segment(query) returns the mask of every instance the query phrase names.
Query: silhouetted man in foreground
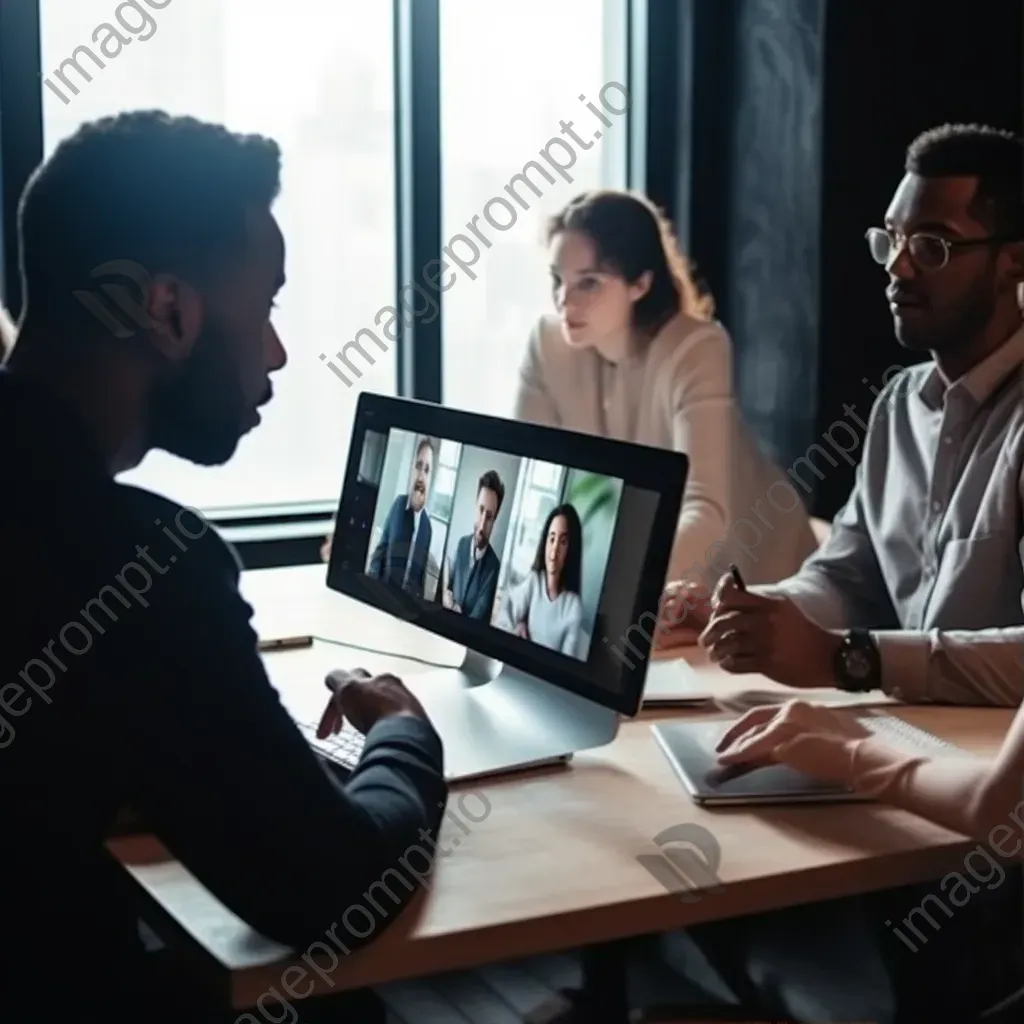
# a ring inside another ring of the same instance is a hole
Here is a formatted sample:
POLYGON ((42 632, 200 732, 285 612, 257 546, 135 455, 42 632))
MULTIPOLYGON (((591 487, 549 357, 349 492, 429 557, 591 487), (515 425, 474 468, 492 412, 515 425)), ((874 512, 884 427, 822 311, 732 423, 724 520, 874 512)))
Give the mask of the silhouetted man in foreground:
MULTIPOLYGON (((105 1022, 211 1019, 158 987, 137 939, 134 885, 106 853, 103 842, 119 808, 127 804, 216 896, 261 933, 303 951, 313 942, 334 943, 339 959, 362 941, 342 923, 356 904, 378 920, 363 941, 371 941, 398 916, 394 905, 381 917, 363 895, 427 830, 436 834, 446 797, 440 740, 414 697, 393 677, 334 672, 322 729, 337 729, 342 714, 368 735, 361 763, 344 786, 324 768, 282 707, 260 661, 248 607, 238 594, 239 566, 232 551, 196 511, 114 479, 157 447, 204 466, 225 463, 271 397, 270 375, 285 366, 285 354, 269 316, 284 279, 284 242, 270 209, 279 189, 280 152, 272 140, 148 111, 88 124, 61 145, 28 183, 20 205, 18 231, 26 306, 13 355, 0 373, 0 495, 0 577, 9 600, 0 645, 0 873, 8 892, 0 922, 0 1001, 11 1020, 80 1020, 86 1003, 100 1007, 105 1022), (77 292, 102 297, 91 272, 106 265, 129 284, 101 318, 77 292)), ((361 1024, 384 1019, 372 995, 360 992, 324 1006, 302 1004, 301 1019, 323 1020, 324 1009, 361 1024)))

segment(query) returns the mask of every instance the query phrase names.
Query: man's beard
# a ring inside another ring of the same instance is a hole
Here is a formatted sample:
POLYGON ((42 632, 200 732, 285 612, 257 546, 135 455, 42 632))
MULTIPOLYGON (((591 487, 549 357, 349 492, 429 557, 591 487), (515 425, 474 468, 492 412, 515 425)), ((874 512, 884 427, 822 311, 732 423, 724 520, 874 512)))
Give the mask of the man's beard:
POLYGON ((210 466, 223 464, 231 458, 246 427, 247 405, 238 380, 237 371, 230 363, 226 340, 216 324, 210 324, 201 333, 189 358, 176 378, 162 385, 153 396, 149 419, 149 444, 196 464, 210 466))
POLYGON ((995 302, 991 281, 981 279, 974 290, 968 294, 955 312, 937 312, 930 308, 924 324, 916 324, 913 318, 909 318, 902 331, 897 330, 897 337, 902 346, 912 351, 929 351, 937 353, 956 351, 982 332, 992 315, 995 302))

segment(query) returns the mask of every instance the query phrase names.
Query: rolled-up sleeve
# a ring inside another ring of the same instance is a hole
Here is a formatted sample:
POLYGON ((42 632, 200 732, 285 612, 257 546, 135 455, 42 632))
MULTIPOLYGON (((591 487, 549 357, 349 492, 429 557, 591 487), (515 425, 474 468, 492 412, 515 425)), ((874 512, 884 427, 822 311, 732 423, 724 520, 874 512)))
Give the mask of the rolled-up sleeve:
POLYGON ((881 655, 883 690, 897 699, 910 703, 942 703, 962 705, 1017 707, 1024 701, 1024 627, 965 631, 876 631, 872 633, 881 655))
MULTIPOLYGON (((926 631, 880 630, 872 633, 881 655, 883 689, 894 697, 909 703, 935 702, 962 705, 1017 707, 1024 701, 1024 626, 1014 626, 975 630, 930 630, 926 631)), ((1024 567, 1024 541, 1024 537, 1018 543, 1018 559, 1024 567)), ((1019 499, 1024 503, 1024 478, 1023 474, 1018 482, 1019 499)), ((1024 596, 1019 599, 1024 614, 1024 596)))

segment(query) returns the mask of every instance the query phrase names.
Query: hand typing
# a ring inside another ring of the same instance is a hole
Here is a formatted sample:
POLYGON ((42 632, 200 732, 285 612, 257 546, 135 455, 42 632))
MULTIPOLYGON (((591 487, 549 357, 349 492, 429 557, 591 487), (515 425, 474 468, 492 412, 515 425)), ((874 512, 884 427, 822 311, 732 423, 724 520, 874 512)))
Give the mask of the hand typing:
POLYGON ((381 719, 394 716, 409 715, 429 720, 420 702, 398 677, 388 674, 372 676, 362 668, 353 671, 335 670, 327 675, 325 683, 332 695, 322 716, 317 732, 319 739, 340 732, 347 718, 354 728, 365 735, 381 719))
POLYGON ((786 764, 821 781, 851 784, 852 743, 871 735, 852 714, 833 711, 827 708, 794 700, 784 705, 754 708, 738 720, 723 736, 716 748, 722 765, 747 765, 786 764))
POLYGON ((840 638, 810 621, 789 598, 758 594, 738 588, 727 574, 718 582, 713 599, 713 612, 710 621, 700 637, 700 642, 726 671, 739 674, 757 672, 785 685, 804 688, 834 685, 833 658, 841 643, 840 638))

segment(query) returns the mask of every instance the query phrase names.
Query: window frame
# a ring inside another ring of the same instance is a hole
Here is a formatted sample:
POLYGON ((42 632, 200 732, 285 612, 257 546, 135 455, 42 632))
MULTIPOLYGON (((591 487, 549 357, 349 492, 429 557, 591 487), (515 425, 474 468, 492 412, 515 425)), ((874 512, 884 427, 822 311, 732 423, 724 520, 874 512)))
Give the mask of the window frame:
MULTIPOLYGON (((440 124, 440 0, 392 0, 394 25, 396 277, 393 289, 399 308, 403 284, 419 276, 422 268, 442 255, 442 220, 440 124)), ((16 211, 21 191, 43 154, 43 106, 41 81, 40 0, 0 0, 0 298, 17 319, 21 308, 21 283, 17 262, 16 211)), ((676 66, 682 48, 677 16, 662 13, 675 5, 650 4, 649 0, 624 0, 628 82, 632 103, 627 116, 627 187, 645 190, 673 218, 676 212, 677 148, 651 125, 665 125, 665 104, 674 104, 680 86, 676 66)), ((318 563, 321 539, 330 531, 335 501, 294 505, 267 504, 230 509, 208 509, 207 514, 225 538, 236 546, 245 568, 318 563)), ((444 296, 438 293, 439 314, 429 322, 399 323, 396 345, 397 365, 396 395, 443 403, 442 379, 444 296)), ((603 0, 608 10, 621 8, 622 0, 603 0)))

